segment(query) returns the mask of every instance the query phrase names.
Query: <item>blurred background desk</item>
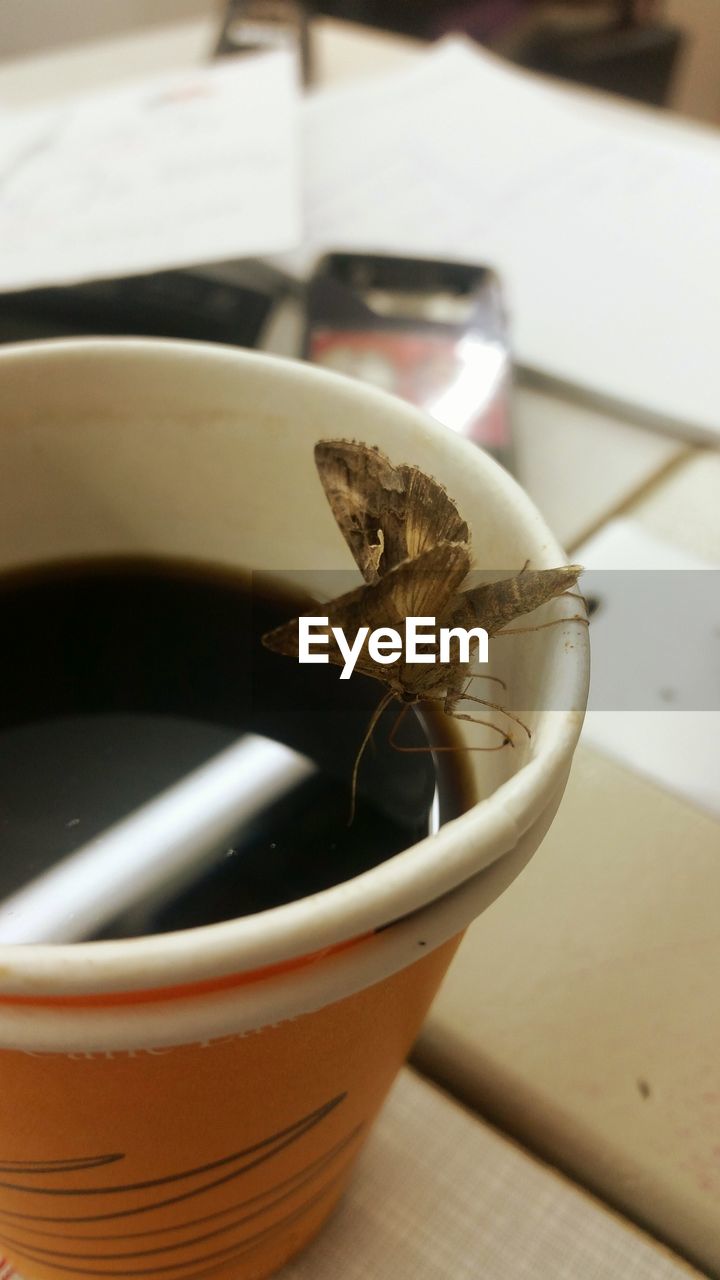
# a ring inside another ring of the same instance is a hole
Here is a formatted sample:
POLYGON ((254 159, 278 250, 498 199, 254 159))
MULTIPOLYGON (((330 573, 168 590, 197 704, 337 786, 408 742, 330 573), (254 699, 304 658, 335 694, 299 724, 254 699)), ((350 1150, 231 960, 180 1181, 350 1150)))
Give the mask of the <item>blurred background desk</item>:
MULTIPOLYGON (((720 1033, 717 992, 720 946, 716 905, 720 891, 720 825, 716 819, 585 747, 580 752, 559 817, 529 869, 467 936, 418 1046, 417 1063, 472 1106, 708 1271, 720 1272, 720 1033)), ((706 559, 720 562, 720 457, 550 387, 524 385, 515 390, 514 413, 519 477, 569 552, 619 511, 706 559)), ((162 0, 151 18, 132 5, 81 6, 93 26, 52 25, 47 5, 42 52, 28 16, 33 6, 5 6, 0 18, 0 44, 9 56, 0 65, 0 107, 31 102, 199 60, 214 46, 220 6, 197 0, 162 0), (3 25, 15 11, 12 45, 3 25)), ((593 1226, 562 1184, 541 1170, 524 1207, 537 1195, 559 1196, 564 1206, 540 1274, 657 1277, 683 1274, 679 1267, 646 1241, 641 1261, 616 1244, 617 1222, 599 1210, 593 1226), (591 1243, 590 1254, 565 1255, 573 1231, 591 1243)), ((312 59, 320 83, 345 82, 411 63, 418 53, 415 42, 320 19, 312 24, 312 59)), ((502 1139, 486 1139, 480 1123, 453 1109, 452 1129, 474 1169, 484 1142, 487 1161, 512 1159, 502 1139)), ((394 1101, 376 1147, 379 1188, 389 1140, 403 1144, 392 1107, 399 1107, 412 1161, 414 1111, 394 1101)), ((343 1248, 336 1225, 308 1271, 302 1262, 290 1274, 337 1274, 343 1248)), ((420 1106, 422 1088, 429 1088, 424 1122, 430 1133, 446 1124, 445 1102, 428 1087, 410 1083, 407 1097, 420 1106)), ((437 1196, 459 1198, 445 1228, 462 1234, 469 1203, 460 1184, 439 1180, 437 1196)), ((527 1256, 513 1253, 512 1229, 504 1240, 497 1274, 507 1280, 529 1274, 527 1256)), ((426 1275, 475 1275, 480 1236, 468 1229, 469 1266, 448 1271, 438 1254, 426 1275)), ((274 331, 268 346, 295 355, 293 327, 274 331)), ((505 1176, 493 1213, 505 1211, 515 1174, 505 1176)), ((415 1229, 410 1205, 404 1230, 408 1239, 415 1229)), ((392 1272, 402 1267, 402 1246, 392 1272)))

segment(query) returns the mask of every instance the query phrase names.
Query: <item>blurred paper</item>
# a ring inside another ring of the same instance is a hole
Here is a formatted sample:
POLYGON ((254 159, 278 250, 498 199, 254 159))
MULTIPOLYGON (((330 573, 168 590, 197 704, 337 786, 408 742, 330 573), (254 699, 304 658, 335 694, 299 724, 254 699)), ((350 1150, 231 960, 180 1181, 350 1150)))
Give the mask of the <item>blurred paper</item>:
POLYGON ((297 68, 291 53, 280 51, 156 77, 112 91, 95 92, 39 109, 0 113, 0 290, 73 282, 278 251, 296 244, 300 234, 300 203, 297 167, 297 68))
POLYGON ((509 299, 514 349, 520 361, 593 392, 647 409, 667 424, 678 419, 717 440, 720 375, 716 335, 720 274, 717 229, 720 218, 720 139, 709 130, 672 122, 667 116, 566 87, 513 67, 474 46, 451 40, 420 59, 415 67, 361 85, 318 93, 305 107, 307 251, 302 264, 326 248, 381 251, 483 262, 499 270, 509 299))
MULTIPOLYGON (((720 739, 720 713, 716 710, 684 711, 680 700, 676 709, 645 711, 588 711, 581 740, 692 803, 720 816, 720 789, 718 785, 718 743, 720 739)), ((720 568, 656 537, 634 519, 615 519, 577 551, 577 560, 589 569, 695 572, 720 568)), ((688 634, 692 631, 694 661, 676 672, 657 668, 662 646, 656 652, 653 645, 663 616, 646 617, 643 634, 647 649, 647 678, 671 687, 674 682, 689 681, 707 685, 707 706, 716 706, 712 693, 720 671, 720 600, 717 595, 717 572, 708 572, 708 596, 704 614, 687 620, 688 634), (698 657, 695 641, 704 637, 702 651, 698 657)), ((602 627, 617 628, 621 604, 610 598, 603 600, 591 624, 591 649, 602 644, 602 627)), ((619 572, 618 581, 628 578, 627 572, 619 572)))

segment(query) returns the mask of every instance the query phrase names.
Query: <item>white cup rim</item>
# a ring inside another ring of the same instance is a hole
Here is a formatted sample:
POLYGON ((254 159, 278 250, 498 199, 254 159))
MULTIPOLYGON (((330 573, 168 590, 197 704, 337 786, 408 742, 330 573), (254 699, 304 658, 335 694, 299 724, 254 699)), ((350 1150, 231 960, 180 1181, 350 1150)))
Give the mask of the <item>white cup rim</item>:
MULTIPOLYGON (((566 648, 563 684, 565 709, 550 711, 541 752, 491 795, 423 841, 346 883, 252 916, 168 934, 132 939, 62 945, 0 946, 0 992, 13 996, 96 993, 164 988, 188 982, 201 982, 283 963, 361 936, 423 907, 456 888, 513 849, 544 808, 566 772, 582 725, 589 679, 589 650, 586 628, 574 628, 572 647, 566 648)), ((210 367, 231 364, 248 369, 270 368, 299 392, 310 383, 331 388, 335 396, 375 403, 378 410, 427 433, 429 420, 416 409, 369 387, 299 362, 210 344, 143 339, 76 339, 9 345, 0 350, 0 382, 7 366, 20 362, 116 360, 201 361, 210 367)), ((465 465, 476 472, 480 484, 499 486, 507 502, 534 530, 547 567, 566 562, 565 555, 526 494, 509 474, 473 444, 448 432, 448 447, 465 452, 465 465)))

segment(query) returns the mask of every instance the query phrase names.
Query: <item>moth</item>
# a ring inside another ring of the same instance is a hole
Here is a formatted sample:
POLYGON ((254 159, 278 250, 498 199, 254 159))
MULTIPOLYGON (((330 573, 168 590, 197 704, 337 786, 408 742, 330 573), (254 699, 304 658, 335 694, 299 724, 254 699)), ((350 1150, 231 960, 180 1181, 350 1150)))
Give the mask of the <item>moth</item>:
MULTIPOLYGON (((343 667, 345 660, 330 628, 338 626, 351 641, 361 627, 402 630, 408 617, 434 617, 438 627, 484 628, 489 637, 517 634, 573 620, 565 618, 526 628, 509 628, 508 624, 575 586, 582 566, 572 565, 546 570, 524 570, 506 579, 460 590, 472 564, 469 528, 445 489, 437 480, 411 465, 394 465, 378 448, 354 441, 322 440, 315 445, 314 456, 319 476, 331 509, 365 583, 321 606, 328 619, 328 661, 343 667)), ((383 683, 386 691, 374 712, 356 759, 353 775, 353 802, 360 758, 383 711, 395 699, 407 706, 428 701, 441 703, 446 715, 486 725, 503 738, 496 746, 476 749, 491 750, 514 745, 512 731, 458 709, 467 701, 497 711, 530 733, 520 720, 497 703, 468 693, 469 685, 478 676, 461 660, 412 664, 401 659, 389 666, 372 660, 365 643, 354 669, 383 683)), ((297 659, 299 652, 298 618, 262 636, 266 648, 297 659)), ((588 619, 576 613, 573 619, 584 623, 588 619)))

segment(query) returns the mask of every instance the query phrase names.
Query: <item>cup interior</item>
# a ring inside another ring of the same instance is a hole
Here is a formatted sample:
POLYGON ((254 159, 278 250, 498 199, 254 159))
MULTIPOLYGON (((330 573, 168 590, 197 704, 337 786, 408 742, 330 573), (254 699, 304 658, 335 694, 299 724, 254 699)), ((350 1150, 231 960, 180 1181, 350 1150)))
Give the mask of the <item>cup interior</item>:
MULTIPOLYGON (((327 597, 328 570, 352 570, 353 562, 327 503, 314 467, 313 446, 318 439, 341 437, 379 446, 395 463, 412 463, 441 481, 470 525, 475 567, 517 573, 529 559, 531 568, 551 568, 565 562, 563 553, 520 487, 485 454, 400 402, 361 384, 293 362, 203 345, 129 340, 99 340, 5 348, 0 354, 0 476, 0 570, 81 557, 144 555, 186 559, 257 572, 272 572, 327 597)), ((477 804, 434 837, 345 885, 323 892, 312 905, 316 928, 310 928, 307 902, 274 909, 262 935, 256 917, 192 931, 195 945, 204 946, 207 973, 299 953, 388 922, 449 891, 509 849, 537 818, 567 767, 580 727, 588 686, 587 628, 570 622, 491 645, 489 673, 505 680, 533 735, 518 734, 516 749, 466 755, 477 804)), ((140 946, 165 973, 175 945, 171 937, 93 945, 115 970, 140 946)), ((538 622, 575 613, 574 602, 562 600, 543 607, 538 622)), ((464 723, 458 727, 468 747, 488 740, 486 730, 464 723)))

